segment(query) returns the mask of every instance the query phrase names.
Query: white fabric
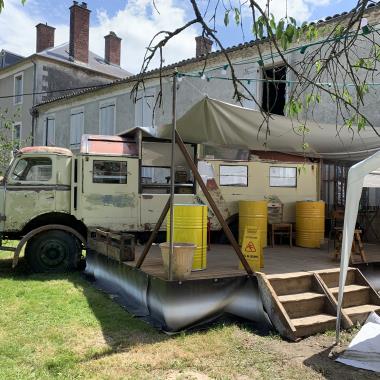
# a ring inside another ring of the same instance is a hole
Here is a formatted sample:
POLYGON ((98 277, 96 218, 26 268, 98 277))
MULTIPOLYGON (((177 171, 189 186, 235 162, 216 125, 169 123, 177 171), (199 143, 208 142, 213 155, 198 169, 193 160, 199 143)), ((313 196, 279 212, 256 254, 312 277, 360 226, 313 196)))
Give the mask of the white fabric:
POLYGON ((353 238, 357 217, 364 179, 368 174, 376 170, 380 167, 380 151, 370 157, 352 166, 348 172, 347 185, 346 205, 350 205, 345 210, 342 245, 339 282, 338 304, 337 325, 336 334, 337 332, 337 342, 339 339, 341 310, 344 292, 344 286, 346 282, 347 271, 350 257, 353 238))
POLYGON ((375 171, 365 176, 364 180, 363 187, 374 188, 380 187, 380 171, 378 170, 375 171))
MULTIPOLYGON (((301 121, 278 115, 271 115, 269 122, 270 136, 266 135, 267 131, 261 112, 212 99, 206 97, 197 103, 193 107, 177 120, 177 130, 185 142, 221 146, 225 146, 255 150, 268 150, 303 155, 332 159, 357 161, 367 157, 380 149, 380 138, 371 128, 367 127, 359 133, 354 127, 351 131, 346 127, 337 127, 333 124, 324 124, 308 121, 307 126, 311 132, 305 134, 305 140, 309 145, 305 152, 303 148, 303 137, 298 130, 303 121, 301 121)), ((157 137, 171 139, 171 124, 158 128, 157 137)))
POLYGON ((335 361, 355 367, 377 372, 380 372, 380 318, 376 313, 372 312, 361 329, 351 342, 346 351, 335 361))

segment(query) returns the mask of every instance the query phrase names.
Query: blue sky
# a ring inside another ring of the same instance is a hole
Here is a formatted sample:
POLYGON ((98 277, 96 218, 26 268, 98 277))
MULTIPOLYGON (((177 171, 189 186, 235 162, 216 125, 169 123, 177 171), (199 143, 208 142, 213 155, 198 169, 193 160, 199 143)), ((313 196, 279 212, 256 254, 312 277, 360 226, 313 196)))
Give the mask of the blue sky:
MULTIPOLYGON (((133 72, 137 72, 142 62, 145 49, 151 37, 162 28, 173 30, 191 17, 191 10, 187 0, 155 0, 161 15, 151 9, 152 0, 87 0, 88 7, 91 11, 90 49, 102 56, 104 52, 104 36, 111 30, 115 31, 123 40, 122 49, 122 66, 133 72)), ((45 22, 56 27, 56 45, 68 41, 69 8, 72 4, 72 0, 27 0, 26 5, 22 7, 19 0, 5 0, 5 9, 0 15, 0 47, 25 55, 33 54, 35 47, 35 25, 39 22, 45 22)), ((288 0, 288 15, 292 16, 301 22, 316 20, 352 9, 358 0, 288 0)), ((194 38, 200 30, 194 28, 185 32, 168 46, 165 53, 165 63, 169 63, 193 56, 195 51, 195 45, 194 38)), ((232 45, 253 39, 248 30, 245 34, 244 39, 240 30, 232 22, 227 29, 223 24, 223 12, 219 16, 218 35, 226 46, 232 45)), ((272 0, 270 8, 278 19, 285 14, 285 0, 272 0)), ((199 0, 202 5, 207 0, 199 0)))

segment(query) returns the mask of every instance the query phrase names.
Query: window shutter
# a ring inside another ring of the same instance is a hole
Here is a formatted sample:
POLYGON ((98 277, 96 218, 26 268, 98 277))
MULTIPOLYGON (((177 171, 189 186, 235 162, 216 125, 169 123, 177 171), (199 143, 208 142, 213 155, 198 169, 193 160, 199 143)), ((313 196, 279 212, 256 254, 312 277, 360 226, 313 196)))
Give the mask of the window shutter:
POLYGON ((114 129, 115 123, 114 117, 115 115, 115 105, 114 104, 110 105, 104 106, 100 108, 100 134, 105 135, 114 135, 115 131, 114 129))
POLYGON ((80 145, 84 127, 84 116, 83 112, 79 112, 71 115, 70 124, 70 146, 73 147, 78 147, 78 145, 80 145))

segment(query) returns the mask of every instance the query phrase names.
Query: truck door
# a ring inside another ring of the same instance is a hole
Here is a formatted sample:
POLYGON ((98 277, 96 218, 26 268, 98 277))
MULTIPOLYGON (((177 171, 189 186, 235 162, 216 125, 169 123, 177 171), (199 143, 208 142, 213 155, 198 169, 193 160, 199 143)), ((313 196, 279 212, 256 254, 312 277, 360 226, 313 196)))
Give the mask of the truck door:
POLYGON ((5 223, 4 227, 5 231, 20 231, 26 223, 35 217, 42 214, 55 211, 55 200, 56 176, 53 175, 54 169, 54 161, 55 157, 47 156, 23 156, 15 160, 15 161, 6 179, 5 196, 5 223))
POLYGON ((97 226, 107 228, 118 231, 132 231, 137 229, 139 200, 138 193, 138 159, 134 158, 101 156, 82 156, 83 178, 82 201, 81 210, 85 224, 89 226, 97 226))

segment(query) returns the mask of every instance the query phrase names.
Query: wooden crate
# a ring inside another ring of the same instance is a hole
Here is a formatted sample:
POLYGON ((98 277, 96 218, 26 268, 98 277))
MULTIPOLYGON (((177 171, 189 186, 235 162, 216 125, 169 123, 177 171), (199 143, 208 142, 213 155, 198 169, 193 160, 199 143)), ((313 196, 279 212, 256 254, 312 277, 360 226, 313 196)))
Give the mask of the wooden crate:
POLYGON ((111 231, 105 231, 98 228, 89 232, 88 245, 89 248, 94 250, 99 253, 120 262, 125 261, 134 261, 135 257, 135 240, 134 235, 126 233, 115 232, 111 231))

